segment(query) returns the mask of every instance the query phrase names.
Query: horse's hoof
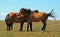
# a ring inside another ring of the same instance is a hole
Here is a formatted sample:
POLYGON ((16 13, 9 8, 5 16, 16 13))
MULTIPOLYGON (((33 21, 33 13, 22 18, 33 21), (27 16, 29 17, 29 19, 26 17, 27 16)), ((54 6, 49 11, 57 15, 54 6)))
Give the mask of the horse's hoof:
POLYGON ((27 31, 29 31, 28 29, 27 31))
POLYGON ((11 30, 6 30, 9 31, 11 30))
POLYGON ((45 32, 45 30, 41 30, 44 32, 45 32))
POLYGON ((33 30, 30 31, 33 32, 33 30))
POLYGON ((23 31, 21 29, 18 31, 23 31))
POLYGON ((19 30, 22 31, 22 29, 19 30))
POLYGON ((45 30, 42 31, 45 32, 45 30))
POLYGON ((44 33, 45 29, 44 28, 41 29, 44 33))
POLYGON ((40 30, 43 32, 45 32, 45 29, 42 29, 44 30, 40 30))

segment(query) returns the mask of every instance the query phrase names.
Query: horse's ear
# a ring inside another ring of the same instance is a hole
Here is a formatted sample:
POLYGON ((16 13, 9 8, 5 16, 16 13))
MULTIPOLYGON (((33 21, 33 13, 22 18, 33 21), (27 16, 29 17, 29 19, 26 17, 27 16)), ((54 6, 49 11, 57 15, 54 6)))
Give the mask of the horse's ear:
POLYGON ((36 12, 39 12, 37 9, 36 12))
POLYGON ((39 11, 38 10, 34 10, 31 12, 39 13, 39 11))

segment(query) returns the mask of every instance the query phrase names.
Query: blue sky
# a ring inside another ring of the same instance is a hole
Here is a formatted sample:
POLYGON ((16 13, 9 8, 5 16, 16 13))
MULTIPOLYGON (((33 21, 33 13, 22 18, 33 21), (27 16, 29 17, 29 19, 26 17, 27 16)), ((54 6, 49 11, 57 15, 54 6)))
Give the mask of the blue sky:
MULTIPOLYGON (((54 12, 57 20, 60 20, 60 0, 0 0, 0 20, 4 20, 7 14, 11 12, 11 11, 18 12, 19 12, 20 8, 24 7, 25 8, 30 8, 31 10, 35 10, 36 9, 40 11, 45 11, 43 12, 49 13, 54 7, 54 12)), ((47 19, 51 19, 53 18, 49 18, 47 19)))

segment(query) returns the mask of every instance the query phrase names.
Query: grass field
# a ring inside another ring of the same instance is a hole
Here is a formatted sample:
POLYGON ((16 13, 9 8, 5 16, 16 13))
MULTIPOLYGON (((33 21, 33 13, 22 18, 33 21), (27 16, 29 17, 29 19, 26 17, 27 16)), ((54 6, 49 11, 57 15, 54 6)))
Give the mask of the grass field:
POLYGON ((6 25, 4 21, 0 21, 0 37, 60 37, 60 21, 59 20, 55 22, 55 21, 50 20, 48 21, 47 22, 46 31, 44 32, 41 31, 41 29, 43 25, 41 22, 35 23, 37 22, 33 22, 33 32, 25 30, 27 29, 27 23, 24 23, 23 29, 22 33, 20 30, 19 32, 20 24, 18 23, 14 23, 13 30, 9 32, 10 31, 6 31, 6 25))

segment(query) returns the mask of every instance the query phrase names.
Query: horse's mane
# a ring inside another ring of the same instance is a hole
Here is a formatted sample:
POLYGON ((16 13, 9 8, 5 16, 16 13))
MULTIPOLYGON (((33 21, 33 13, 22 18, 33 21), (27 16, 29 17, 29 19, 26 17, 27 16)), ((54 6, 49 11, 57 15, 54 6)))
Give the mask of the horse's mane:
POLYGON ((29 16, 31 13, 31 9, 23 8, 21 8, 19 12, 19 16, 21 14, 26 14, 24 15, 29 16))

